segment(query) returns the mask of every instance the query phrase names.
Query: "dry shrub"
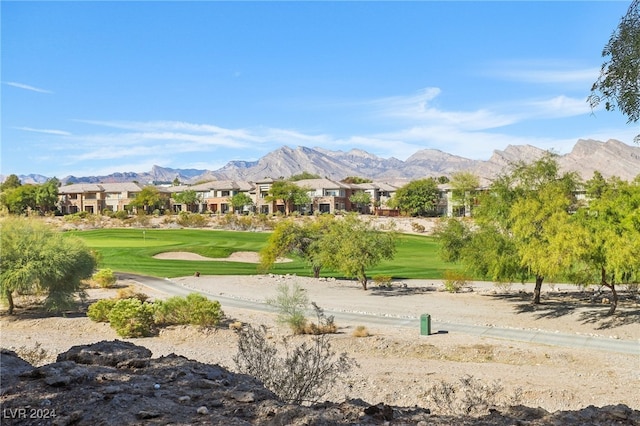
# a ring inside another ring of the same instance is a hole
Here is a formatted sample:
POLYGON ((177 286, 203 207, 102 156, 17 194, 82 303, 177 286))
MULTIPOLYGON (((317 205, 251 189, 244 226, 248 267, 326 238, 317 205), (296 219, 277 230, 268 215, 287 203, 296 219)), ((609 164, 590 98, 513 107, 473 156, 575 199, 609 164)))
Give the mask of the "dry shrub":
POLYGON ((315 302, 311 302, 315 312, 317 320, 317 323, 307 322, 301 334, 321 335, 319 334, 332 334, 337 332, 337 326, 335 323, 333 315, 328 317, 325 314, 323 309, 318 306, 315 302))
POLYGON ((509 405, 515 405, 519 403, 521 398, 521 389, 516 389, 514 395, 506 395, 503 387, 499 381, 488 384, 470 375, 467 375, 459 379, 458 383, 441 380, 430 388, 426 395, 437 407, 439 414, 459 416, 474 416, 487 414, 491 408, 509 405))
POLYGON ((29 363, 33 366, 40 366, 44 364, 49 355, 48 351, 42 348, 40 343, 37 341, 33 347, 28 347, 24 345, 16 349, 15 352, 18 356, 29 363))
POLYGON ((243 328, 244 324, 240 321, 235 321, 229 324, 229 329, 233 331, 239 331, 243 328))
POLYGON ((372 278, 375 284, 380 287, 391 287, 392 285, 392 276, 388 275, 376 275, 372 277, 372 278))
POLYGON ((455 293, 459 292, 462 288, 466 286, 468 281, 468 277, 463 273, 458 271, 450 270, 446 270, 444 273, 444 286, 445 290, 451 293, 455 293))
POLYGON ((416 222, 412 222, 411 224, 412 228, 413 231, 419 233, 424 233, 426 229, 425 226, 416 222))
POLYGON ((280 345, 268 342, 266 327, 254 328, 249 325, 239 331, 238 352, 233 358, 240 373, 248 374, 257 378, 269 389, 285 401, 296 404, 318 402, 353 366, 357 366, 356 362, 345 353, 338 355, 332 350, 327 335, 316 335, 297 346, 291 346, 289 340, 285 338, 280 345))
POLYGON ((130 286, 125 288, 117 290, 116 299, 120 300, 121 299, 128 299, 132 298, 137 299, 143 302, 147 301, 150 297, 144 293, 137 292, 134 286, 130 286))
POLYGON ((365 326, 361 325, 358 325, 354 330, 352 334, 353 337, 367 337, 371 336, 370 332, 368 330, 365 326))

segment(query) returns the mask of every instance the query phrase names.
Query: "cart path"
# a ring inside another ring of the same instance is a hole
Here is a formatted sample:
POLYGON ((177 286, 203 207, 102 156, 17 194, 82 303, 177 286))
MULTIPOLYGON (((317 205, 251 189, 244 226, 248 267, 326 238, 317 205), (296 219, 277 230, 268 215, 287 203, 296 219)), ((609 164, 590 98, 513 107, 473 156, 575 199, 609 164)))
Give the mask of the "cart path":
MULTIPOLYGON (((451 322, 444 322, 431 319, 431 334, 456 333, 554 346, 582 349, 590 349, 636 355, 640 355, 640 340, 627 340, 565 333, 468 324, 451 322)), ((265 303, 206 292, 185 287, 168 279, 125 273, 120 273, 121 276, 158 291, 165 293, 169 296, 185 296, 190 293, 197 292, 218 301, 224 306, 242 309, 275 313, 275 309, 265 303)), ((343 311, 324 309, 325 313, 333 316, 341 322, 363 324, 373 324, 391 327, 402 327, 413 328, 419 333, 421 325, 421 318, 415 317, 403 317, 395 315, 375 314, 358 312, 356 303, 352 311, 343 311)), ((428 338, 427 335, 420 338, 428 338)))

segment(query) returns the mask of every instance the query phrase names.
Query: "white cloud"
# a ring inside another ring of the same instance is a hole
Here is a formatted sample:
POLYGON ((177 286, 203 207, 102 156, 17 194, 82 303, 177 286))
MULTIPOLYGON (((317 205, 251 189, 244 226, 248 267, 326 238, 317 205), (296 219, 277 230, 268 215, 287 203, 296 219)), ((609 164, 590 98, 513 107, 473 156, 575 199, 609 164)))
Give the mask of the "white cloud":
POLYGON ((589 87, 592 82, 596 80, 600 72, 600 67, 589 67, 579 66, 573 63, 556 60, 516 60, 514 61, 503 61, 493 65, 487 72, 487 74, 514 81, 520 82, 542 84, 578 84, 585 87, 589 87))
POLYGON ((380 113, 384 116, 403 119, 410 122, 447 124, 453 126, 470 130, 479 130, 500 127, 512 124, 518 120, 516 116, 491 110, 484 108, 473 111, 446 111, 431 104, 442 93, 439 88, 430 87, 423 89, 414 95, 385 98, 372 102, 373 107, 379 108, 380 113))
POLYGON ((560 95, 549 99, 528 101, 523 102, 523 107, 530 107, 530 117, 549 118, 557 118, 589 114, 591 113, 591 109, 585 99, 572 98, 564 95, 560 95))
POLYGON ((6 85, 22 89, 36 92, 41 93, 50 94, 54 93, 52 91, 25 84, 16 82, 5 82, 6 85))
POLYGON ((70 134, 72 133, 65 131, 61 130, 49 129, 39 129, 28 127, 14 127, 14 129, 25 131, 41 133, 53 135, 68 136, 72 135, 70 134))

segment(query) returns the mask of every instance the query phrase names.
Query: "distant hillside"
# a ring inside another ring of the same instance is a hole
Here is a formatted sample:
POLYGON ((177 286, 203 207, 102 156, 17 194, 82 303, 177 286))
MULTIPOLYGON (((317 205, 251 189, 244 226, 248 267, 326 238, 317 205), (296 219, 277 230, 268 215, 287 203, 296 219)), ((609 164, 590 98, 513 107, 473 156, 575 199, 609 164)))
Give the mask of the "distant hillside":
MULTIPOLYGON (((284 146, 273 151, 256 161, 232 161, 217 170, 174 169, 155 166, 148 173, 114 173, 106 176, 68 177, 62 178, 61 182, 84 183, 137 181, 141 183, 162 182, 171 182, 176 178, 184 184, 210 180, 238 180, 255 181, 267 178, 287 177, 304 172, 308 172, 339 181, 348 176, 359 176, 386 182, 401 181, 441 175, 449 176, 458 171, 471 171, 487 181, 500 174, 506 172, 511 164, 522 161, 531 162, 541 157, 546 151, 529 145, 509 145, 503 150, 496 150, 488 161, 469 159, 433 149, 426 149, 418 151, 404 161, 392 157, 386 159, 359 149, 347 151, 332 151, 322 148, 292 147, 284 146)), ((627 145, 614 139, 605 142, 590 140, 578 140, 572 151, 558 158, 562 171, 575 171, 585 179, 589 179, 597 169, 605 177, 616 176, 629 181, 640 173, 640 147, 627 145)), ((19 177, 25 183, 44 182, 47 178, 39 174, 19 177)))

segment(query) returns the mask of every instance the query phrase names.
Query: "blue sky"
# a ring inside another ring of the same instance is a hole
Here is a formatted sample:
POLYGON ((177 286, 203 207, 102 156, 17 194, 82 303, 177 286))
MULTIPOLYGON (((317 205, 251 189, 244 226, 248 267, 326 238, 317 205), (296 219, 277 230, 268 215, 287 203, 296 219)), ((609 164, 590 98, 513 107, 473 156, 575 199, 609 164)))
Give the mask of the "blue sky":
POLYGON ((355 147, 385 157, 404 159, 421 149, 432 148, 474 159, 488 159, 493 150, 524 143, 566 154, 580 137, 601 140, 616 138, 630 145, 639 129, 618 112, 591 111, 585 100, 603 62, 601 51, 629 6, 630 1, 572 2, 159 2, 1 2, 1 65, 2 175, 35 173, 60 177, 150 170, 151 166, 216 170, 231 160, 254 160, 283 145, 315 147, 347 151, 355 147))

